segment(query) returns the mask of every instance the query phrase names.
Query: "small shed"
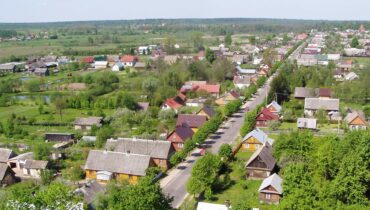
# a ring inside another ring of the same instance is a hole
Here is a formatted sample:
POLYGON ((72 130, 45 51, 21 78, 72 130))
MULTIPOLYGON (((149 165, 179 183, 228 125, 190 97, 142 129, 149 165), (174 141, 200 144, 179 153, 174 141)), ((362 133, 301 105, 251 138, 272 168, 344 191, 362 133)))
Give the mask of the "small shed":
POLYGON ((75 139, 75 135, 71 133, 46 133, 44 138, 46 139, 44 140, 51 142, 49 141, 56 142, 70 141, 75 139))

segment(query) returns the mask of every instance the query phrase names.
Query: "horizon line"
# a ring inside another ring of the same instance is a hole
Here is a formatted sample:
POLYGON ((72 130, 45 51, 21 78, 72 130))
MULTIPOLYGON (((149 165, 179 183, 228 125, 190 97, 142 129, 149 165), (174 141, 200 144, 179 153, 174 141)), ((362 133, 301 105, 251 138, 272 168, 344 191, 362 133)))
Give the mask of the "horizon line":
POLYGON ((49 21, 27 22, 0 22, 0 24, 32 24, 59 23, 64 23, 85 22, 94 22, 115 21, 139 21, 158 20, 162 20, 166 21, 173 20, 211 20, 224 19, 224 20, 231 19, 229 20, 236 19, 246 19, 267 20, 284 20, 305 21, 314 21, 335 22, 370 22, 370 20, 352 19, 346 19, 348 20, 340 19, 336 20, 332 19, 308 19, 286 18, 280 18, 258 17, 212 17, 202 18, 197 17, 193 18, 146 18, 124 19, 106 19, 98 20, 100 19, 90 20, 69 20, 53 21, 49 21))

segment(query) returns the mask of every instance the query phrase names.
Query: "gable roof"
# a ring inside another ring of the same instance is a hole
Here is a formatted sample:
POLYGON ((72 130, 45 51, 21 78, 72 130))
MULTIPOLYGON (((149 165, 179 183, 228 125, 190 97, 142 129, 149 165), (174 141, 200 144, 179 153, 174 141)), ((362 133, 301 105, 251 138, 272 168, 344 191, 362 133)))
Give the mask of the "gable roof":
POLYGON ((99 125, 101 122, 103 118, 101 117, 89 117, 87 118, 77 118, 74 123, 76 125, 88 125, 90 126, 95 125, 99 125))
POLYGON ((137 61, 137 58, 135 56, 129 55, 125 55, 119 59, 123 62, 133 62, 137 61))
POLYGON ((266 187, 271 186, 280 194, 282 194, 283 193, 282 182, 283 181, 281 177, 278 174, 274 173, 275 174, 268 176, 270 177, 265 178, 260 186, 258 191, 261 192, 263 192, 266 187))
POLYGON ((317 91, 318 91, 317 89, 302 87, 296 87, 294 93, 294 97, 297 98, 309 98, 316 97, 318 93, 317 91))
POLYGON ((4 148, 0 148, 0 162, 6 163, 9 159, 16 156, 16 155, 12 150, 4 148))
POLYGON ((269 109, 265 108, 257 115, 256 120, 259 121, 263 121, 267 120, 265 121, 272 120, 278 120, 279 118, 278 116, 272 113, 269 109))
POLYGON ((331 89, 327 88, 320 88, 319 91, 319 96, 322 97, 331 97, 332 93, 331 94, 331 89))
POLYGON ((171 153, 171 142, 167 141, 157 140, 152 140, 123 138, 120 138, 116 139, 108 139, 106 144, 105 147, 107 150, 112 150, 116 152, 126 153, 131 154, 147 155, 153 158, 163 159, 167 159, 170 157, 171 153))
POLYGON ((168 137, 169 137, 174 133, 175 133, 181 138, 180 141, 183 141, 192 137, 194 134, 193 130, 190 127, 186 126, 178 126, 180 127, 176 127, 174 131, 169 134, 168 137))
POLYGON ((16 65, 12 64, 0 64, 0 70, 14 70, 15 69, 16 65))
POLYGON ((30 169, 46 169, 48 165, 48 161, 37 160, 33 160, 27 159, 23 165, 23 168, 30 169))
POLYGON ((205 84, 203 85, 199 85, 197 89, 197 91, 206 91, 208 93, 212 93, 210 94, 217 93, 217 95, 220 91, 220 85, 216 84, 216 85, 209 84, 205 84))
POLYGON ((251 78, 250 76, 246 76, 242 75, 244 76, 234 76, 233 83, 236 84, 247 84, 245 85, 251 84, 251 78))
POLYGON ((209 106, 204 106, 198 113, 202 111, 205 112, 208 116, 212 118, 215 114, 215 112, 213 108, 209 106))
POLYGON ((276 162, 274 158, 271 153, 270 147, 267 143, 267 145, 264 145, 254 152, 248 161, 247 160, 246 167, 247 167, 258 157, 266 164, 266 168, 270 170, 272 170, 275 166, 276 162))
POLYGON ((366 122, 361 114, 355 111, 351 113, 348 113, 344 119, 348 124, 349 124, 358 117, 365 123, 366 123, 366 122))
POLYGON ((251 137, 253 137, 263 144, 269 143, 271 145, 273 145, 274 141, 274 140, 268 137, 266 133, 264 133, 261 129, 257 128, 254 129, 254 130, 250 132, 243 138, 243 142, 245 141, 251 137))
POLYGON ((150 156, 146 155, 130 154, 118 152, 106 151, 94 150, 90 150, 85 166, 86 171, 87 170, 102 171, 106 171, 114 173, 126 174, 142 176, 146 176, 146 170, 149 166, 150 162, 150 156))
POLYGON ((268 105, 267 106, 268 109, 270 106, 273 106, 277 112, 281 112, 282 108, 276 101, 273 101, 268 105))
POLYGON ((327 111, 338 111, 339 109, 339 99, 335 99, 317 98, 305 98, 305 104, 304 108, 307 109, 314 110, 323 109, 327 111))
POLYGON ((198 128, 202 126, 206 121, 207 120, 206 116, 201 115, 187 114, 181 114, 179 115, 178 116, 176 126, 181 126, 186 125, 192 128, 198 128))
POLYGON ((172 109, 176 109, 174 110, 181 108, 183 105, 177 97, 175 98, 170 98, 165 101, 164 104, 172 108, 172 109))

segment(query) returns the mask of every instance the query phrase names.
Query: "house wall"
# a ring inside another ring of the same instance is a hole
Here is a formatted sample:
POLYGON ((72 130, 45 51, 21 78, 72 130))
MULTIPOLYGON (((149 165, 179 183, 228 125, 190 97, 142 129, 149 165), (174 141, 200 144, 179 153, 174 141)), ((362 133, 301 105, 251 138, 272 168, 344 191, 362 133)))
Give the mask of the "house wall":
POLYGON ((264 145, 256 139, 257 138, 251 137, 250 138, 243 142, 242 145, 242 151, 255 151, 264 145))
POLYGON ((256 123, 256 127, 268 127, 268 121, 261 120, 257 120, 256 123))
POLYGON ((166 169, 164 170, 168 169, 169 165, 169 164, 168 160, 164 159, 154 159, 153 157, 153 160, 154 164, 162 169, 166 169))
POLYGON ((0 184, 3 185, 8 186, 13 184, 17 181, 16 180, 13 174, 8 171, 7 172, 7 173, 3 179, 4 180, 0 180, 0 184))
POLYGON ((272 171, 260 169, 252 169, 247 167, 246 178, 249 179, 264 179, 268 177, 269 175, 270 177, 271 172, 272 171))
POLYGON ((27 176, 30 176, 34 178, 40 178, 40 176, 41 170, 37 169, 27 169, 23 168, 23 174, 27 176))
MULTIPOLYGON (((126 180, 131 184, 137 184, 138 180, 138 176, 134 175, 122 174, 115 174, 114 178, 115 177, 118 180, 122 181, 126 180)), ((96 173, 98 171, 91 170, 87 170, 85 171, 86 175, 86 179, 92 180, 91 179, 97 180, 95 179, 97 178, 96 173)))
POLYGON ((260 191, 259 196, 260 201, 267 203, 271 203, 278 204, 281 198, 281 195, 277 194, 269 193, 261 192, 260 191), (266 198, 266 194, 270 194, 270 199, 268 199, 266 198))

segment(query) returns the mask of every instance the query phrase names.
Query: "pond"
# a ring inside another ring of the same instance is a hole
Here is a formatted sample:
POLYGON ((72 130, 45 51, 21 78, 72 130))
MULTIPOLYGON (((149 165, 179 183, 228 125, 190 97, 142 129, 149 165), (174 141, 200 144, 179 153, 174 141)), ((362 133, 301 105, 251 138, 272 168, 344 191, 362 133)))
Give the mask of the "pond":
POLYGON ((40 95, 36 96, 30 95, 17 95, 13 96, 13 98, 19 101, 34 100, 32 101, 39 99, 43 100, 44 102, 49 103, 51 102, 51 96, 47 95, 40 95))

